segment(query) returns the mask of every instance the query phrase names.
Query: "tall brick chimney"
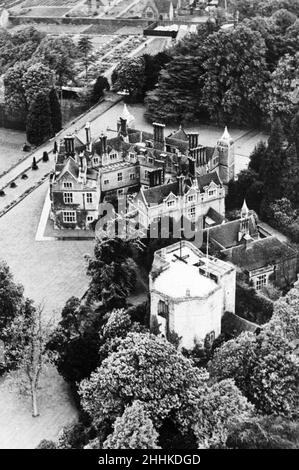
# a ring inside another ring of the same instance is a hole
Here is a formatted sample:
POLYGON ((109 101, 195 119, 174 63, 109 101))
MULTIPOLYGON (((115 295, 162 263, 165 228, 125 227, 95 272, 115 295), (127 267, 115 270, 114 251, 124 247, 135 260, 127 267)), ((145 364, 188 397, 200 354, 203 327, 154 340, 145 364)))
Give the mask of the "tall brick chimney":
POLYGON ((128 127, 127 120, 121 117, 120 118, 120 133, 125 139, 128 135, 128 127))
POLYGON ((189 150, 195 149, 197 146, 198 148, 199 134, 195 132, 190 132, 192 133, 188 133, 189 145, 189 150))
POLYGON ((158 168, 149 172, 149 183, 150 187, 159 186, 163 184, 164 180, 164 172, 163 168, 158 168))
POLYGON ((183 196, 183 187, 184 179, 184 175, 181 175, 177 177, 178 181, 179 189, 179 196, 183 196))
POLYGON ((165 125, 163 124, 157 123, 153 123, 154 144, 154 147, 160 150, 164 150, 165 144, 165 137, 164 133, 165 125))
POLYGON ((100 137, 101 147, 101 153, 105 155, 107 152, 107 137, 106 135, 102 133, 100 137))
POLYGON ((74 141, 74 136, 72 135, 68 135, 64 137, 65 147, 66 155, 69 156, 74 156, 75 152, 74 141))
POLYGON ((91 151, 91 127, 89 122, 87 122, 85 126, 86 136, 86 149, 89 151, 91 151))

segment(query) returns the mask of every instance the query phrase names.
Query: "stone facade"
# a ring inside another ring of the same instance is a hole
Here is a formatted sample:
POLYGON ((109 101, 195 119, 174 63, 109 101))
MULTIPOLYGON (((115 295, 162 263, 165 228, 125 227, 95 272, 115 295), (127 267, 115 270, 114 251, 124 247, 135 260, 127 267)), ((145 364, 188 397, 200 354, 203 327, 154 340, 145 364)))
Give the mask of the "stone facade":
POLYGON ((211 210, 224 218, 224 186, 233 176, 233 170, 222 170, 233 167, 234 159, 232 148, 233 144, 226 131, 215 147, 206 147, 199 144, 199 135, 195 133, 187 133, 181 128, 165 137, 165 126, 160 123, 153 123, 153 133, 135 129, 135 121, 125 104, 117 124, 117 136, 108 139, 103 133, 96 139, 92 139, 90 123, 86 127, 86 141, 82 142, 77 136, 67 136, 55 147, 55 167, 50 178, 50 193, 52 204, 52 217, 57 228, 88 228, 90 223, 97 218, 99 203, 103 201, 115 202, 119 197, 126 197, 129 201, 129 210, 135 209, 130 204, 140 205, 143 219, 147 223, 158 217, 168 214, 172 216, 180 213, 193 221, 206 214, 211 210), (159 193, 163 193, 163 199, 147 204, 154 194, 160 199, 159 193), (221 158, 214 158, 215 154, 221 154, 221 158))
POLYGON ((151 320, 151 325, 159 324, 161 334, 167 338, 171 332, 176 333, 180 339, 180 346, 190 350, 197 344, 202 344, 206 341, 212 341, 221 334, 221 320, 225 312, 235 312, 235 295, 236 273, 235 268, 231 265, 215 258, 206 256, 191 243, 186 241, 182 241, 166 248, 156 251, 149 280, 150 284, 151 320))

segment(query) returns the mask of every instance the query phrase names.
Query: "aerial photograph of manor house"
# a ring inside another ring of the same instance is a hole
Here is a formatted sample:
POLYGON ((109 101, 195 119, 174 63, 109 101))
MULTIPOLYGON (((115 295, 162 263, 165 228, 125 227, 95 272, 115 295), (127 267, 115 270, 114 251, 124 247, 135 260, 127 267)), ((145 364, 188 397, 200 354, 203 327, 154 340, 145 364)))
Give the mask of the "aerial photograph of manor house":
POLYGON ((0 0, 0 449, 88 449, 107 457, 118 449, 162 452, 164 456, 187 450, 190 455, 208 449, 299 449, 299 1, 289 0, 0 0))

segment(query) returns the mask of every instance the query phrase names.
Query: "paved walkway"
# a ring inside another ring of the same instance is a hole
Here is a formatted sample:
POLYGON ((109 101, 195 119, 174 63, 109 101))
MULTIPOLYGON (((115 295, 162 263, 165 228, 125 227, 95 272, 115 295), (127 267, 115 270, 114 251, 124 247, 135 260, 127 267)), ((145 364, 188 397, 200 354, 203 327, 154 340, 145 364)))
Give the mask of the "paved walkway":
POLYGON ((53 154, 52 152, 54 140, 58 140, 67 134, 76 133, 81 139, 85 139, 85 133, 84 128, 87 121, 92 122, 123 99, 120 96, 112 93, 107 93, 105 100, 77 119, 71 125, 64 129, 52 139, 41 146, 27 156, 19 163, 0 178, 0 189, 4 189, 6 195, 0 198, 0 211, 9 205, 15 200, 38 182, 42 177, 50 172, 53 168, 53 154), (38 170, 32 171, 31 168, 33 157, 35 157, 39 166, 38 170), (49 155, 49 162, 41 162, 42 155, 45 150, 49 155), (10 183, 14 180, 17 186, 16 188, 10 188, 10 183), (24 180, 20 177, 23 173, 27 173, 28 179, 24 180))

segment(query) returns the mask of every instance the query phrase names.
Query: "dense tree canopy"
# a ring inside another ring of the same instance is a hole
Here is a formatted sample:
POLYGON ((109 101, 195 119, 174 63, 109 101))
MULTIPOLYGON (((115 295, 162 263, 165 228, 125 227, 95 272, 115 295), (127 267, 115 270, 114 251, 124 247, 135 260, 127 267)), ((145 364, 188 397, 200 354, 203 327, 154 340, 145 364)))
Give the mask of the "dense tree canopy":
POLYGON ((142 402, 137 400, 132 403, 132 405, 127 407, 121 417, 116 418, 113 428, 113 433, 109 435, 103 445, 103 449, 160 449, 157 444, 158 434, 154 427, 152 420, 147 416, 142 402))
POLYGON ((265 331, 256 336, 251 333, 243 333, 235 339, 229 341, 216 350, 209 367, 212 376, 218 380, 229 378, 234 378, 237 385, 247 398, 262 412, 266 414, 277 413, 291 416, 295 409, 297 388, 296 383, 297 367, 295 359, 292 355, 292 348, 286 340, 271 331, 265 331))
POLYGON ((99 241, 96 244, 93 257, 89 258, 87 272, 91 279, 88 297, 91 299, 100 301, 107 310, 117 307, 123 307, 126 303, 126 299, 133 287, 136 277, 136 265, 132 258, 132 252, 129 243, 119 238, 115 238, 99 241))
POLYGON ((187 399, 188 389, 193 387, 199 390, 203 385, 207 377, 207 373, 201 373, 193 367, 190 361, 177 352, 173 346, 164 339, 147 334, 129 333, 119 346, 116 352, 113 352, 91 376, 89 380, 83 381, 80 386, 81 403, 85 411, 91 416, 96 427, 100 427, 106 422, 112 422, 123 413, 125 406, 131 405, 134 399, 142 401, 147 412, 155 425, 159 426, 165 418, 179 409, 182 402, 187 399))
POLYGON ((35 145, 39 145, 52 136, 52 132, 51 113, 50 103, 48 95, 41 91, 42 92, 37 93, 33 101, 31 102, 27 118, 26 130, 27 138, 28 142, 35 145))

